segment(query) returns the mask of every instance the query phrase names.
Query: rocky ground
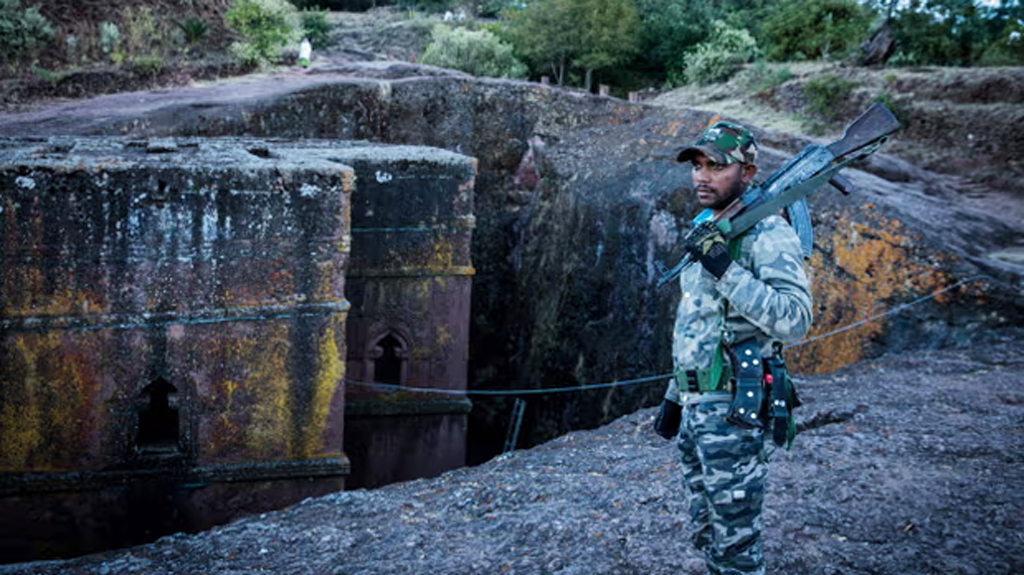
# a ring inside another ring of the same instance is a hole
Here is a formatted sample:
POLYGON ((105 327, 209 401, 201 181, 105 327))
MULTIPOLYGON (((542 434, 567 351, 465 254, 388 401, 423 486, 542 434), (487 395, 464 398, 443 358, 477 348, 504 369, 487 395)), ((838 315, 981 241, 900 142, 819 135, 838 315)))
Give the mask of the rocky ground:
MULTIPOLYGON (((147 545, 69 560, 0 566, 1 574, 223 573, 382 574, 416 573, 637 574, 702 573, 702 560, 690 549, 675 447, 652 432, 653 409, 644 409, 596 430, 574 432, 536 448, 508 453, 482 465, 379 489, 343 492, 305 501, 281 511, 250 517, 198 534, 176 534, 147 545)), ((800 418, 810 429, 800 434, 792 451, 773 454, 770 489, 765 508, 768 573, 812 575, 923 574, 1006 575, 1024 573, 1024 351, 1021 330, 989 336, 984 343, 965 349, 898 354, 859 363, 832 374, 799 379, 803 402, 800 418)))

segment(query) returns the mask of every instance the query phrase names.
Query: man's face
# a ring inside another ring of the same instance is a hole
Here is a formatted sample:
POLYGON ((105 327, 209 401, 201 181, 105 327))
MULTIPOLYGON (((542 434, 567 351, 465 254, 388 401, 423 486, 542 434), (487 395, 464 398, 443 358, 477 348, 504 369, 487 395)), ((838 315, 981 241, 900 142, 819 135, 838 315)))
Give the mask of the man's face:
POLYGON ((710 208, 716 212, 722 210, 743 193, 756 172, 756 167, 751 164, 734 163, 730 164, 720 164, 702 154, 697 154, 692 161, 692 180, 699 204, 705 208, 710 208))

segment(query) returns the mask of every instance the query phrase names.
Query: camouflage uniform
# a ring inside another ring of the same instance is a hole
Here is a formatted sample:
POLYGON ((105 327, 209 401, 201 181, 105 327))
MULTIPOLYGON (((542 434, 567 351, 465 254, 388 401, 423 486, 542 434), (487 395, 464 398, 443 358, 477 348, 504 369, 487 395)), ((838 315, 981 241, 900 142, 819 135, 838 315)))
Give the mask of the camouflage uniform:
MULTIPOLYGON (((811 324, 811 298, 799 240, 790 226, 780 216, 769 216, 738 238, 738 255, 718 281, 698 263, 684 269, 680 278, 682 292, 674 328, 673 356, 675 372, 706 369, 712 364, 720 339, 730 344, 756 337, 764 358, 773 354, 772 342, 797 340, 805 335, 811 324)), ((678 442, 689 499, 692 535, 695 546, 704 552, 709 574, 765 573, 761 544, 761 511, 767 474, 766 443, 763 430, 741 428, 725 420, 732 397, 727 390, 692 393, 670 380, 665 399, 683 406, 678 442)))

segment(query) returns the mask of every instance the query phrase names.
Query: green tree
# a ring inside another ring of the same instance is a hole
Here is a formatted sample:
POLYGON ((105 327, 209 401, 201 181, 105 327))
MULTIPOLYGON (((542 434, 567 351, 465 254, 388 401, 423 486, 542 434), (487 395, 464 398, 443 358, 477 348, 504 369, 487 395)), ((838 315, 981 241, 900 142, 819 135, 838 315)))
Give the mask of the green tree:
POLYGON ((778 2, 774 0, 710 0, 714 18, 722 20, 732 28, 744 29, 751 33, 761 46, 765 41, 762 28, 764 22, 778 7, 778 2))
POLYGON ((570 63, 575 47, 578 43, 578 28, 571 19, 571 5, 574 0, 540 0, 529 5, 524 9, 506 12, 510 24, 505 34, 514 47, 516 53, 538 70, 550 69, 558 85, 564 85, 566 69, 570 63))
POLYGON ((898 47, 892 62, 903 64, 921 64, 965 66, 977 63, 993 42, 1009 40, 1003 35, 1010 20, 1013 7, 1017 3, 1004 2, 1000 7, 991 7, 979 4, 974 0, 913 0, 906 6, 896 11, 891 23, 898 47))
POLYGON ((524 9, 509 13, 509 28, 507 35, 519 55, 538 69, 550 68, 558 83, 564 84, 568 67, 584 71, 585 85, 589 90, 594 71, 626 62, 635 54, 639 46, 639 18, 631 0, 538 0, 524 9))
POLYGON ((769 59, 780 60, 830 58, 834 56, 842 57, 867 37, 874 15, 870 9, 854 0, 784 0, 765 20, 762 28, 766 54, 769 59))
POLYGON ((433 29, 431 41, 419 59, 419 63, 457 69, 478 76, 513 78, 526 78, 528 69, 515 58, 512 47, 487 30, 472 31, 466 28, 438 25, 433 29))
POLYGON ((585 71, 584 87, 589 91, 592 87, 593 72, 602 68, 611 67, 628 61, 636 52, 639 46, 640 21, 632 0, 575 0, 575 15, 581 28, 580 47, 572 63, 585 71))
POLYGON ((670 81, 675 77, 682 77, 686 54, 698 44, 707 39, 711 27, 712 9, 706 0, 637 0, 637 8, 641 23, 641 54, 650 66, 665 71, 670 81))
POLYGON ((1024 8, 1019 2, 1013 10, 1006 10, 1004 4, 998 25, 1001 25, 1001 30, 996 31, 991 42, 987 46, 979 61, 983 65, 1006 66, 1017 66, 1024 65, 1024 8))

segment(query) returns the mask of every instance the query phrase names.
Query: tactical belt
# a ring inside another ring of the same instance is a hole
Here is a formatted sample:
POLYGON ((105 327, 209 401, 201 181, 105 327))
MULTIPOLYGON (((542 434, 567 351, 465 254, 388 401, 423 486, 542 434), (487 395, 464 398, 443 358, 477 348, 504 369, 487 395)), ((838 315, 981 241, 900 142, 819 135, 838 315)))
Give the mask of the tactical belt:
POLYGON ((720 376, 717 381, 713 381, 713 371, 710 367, 705 369, 678 371, 675 375, 680 392, 684 394, 719 391, 725 391, 728 387, 728 383, 732 377, 732 370, 730 366, 726 365, 720 369, 720 376))

